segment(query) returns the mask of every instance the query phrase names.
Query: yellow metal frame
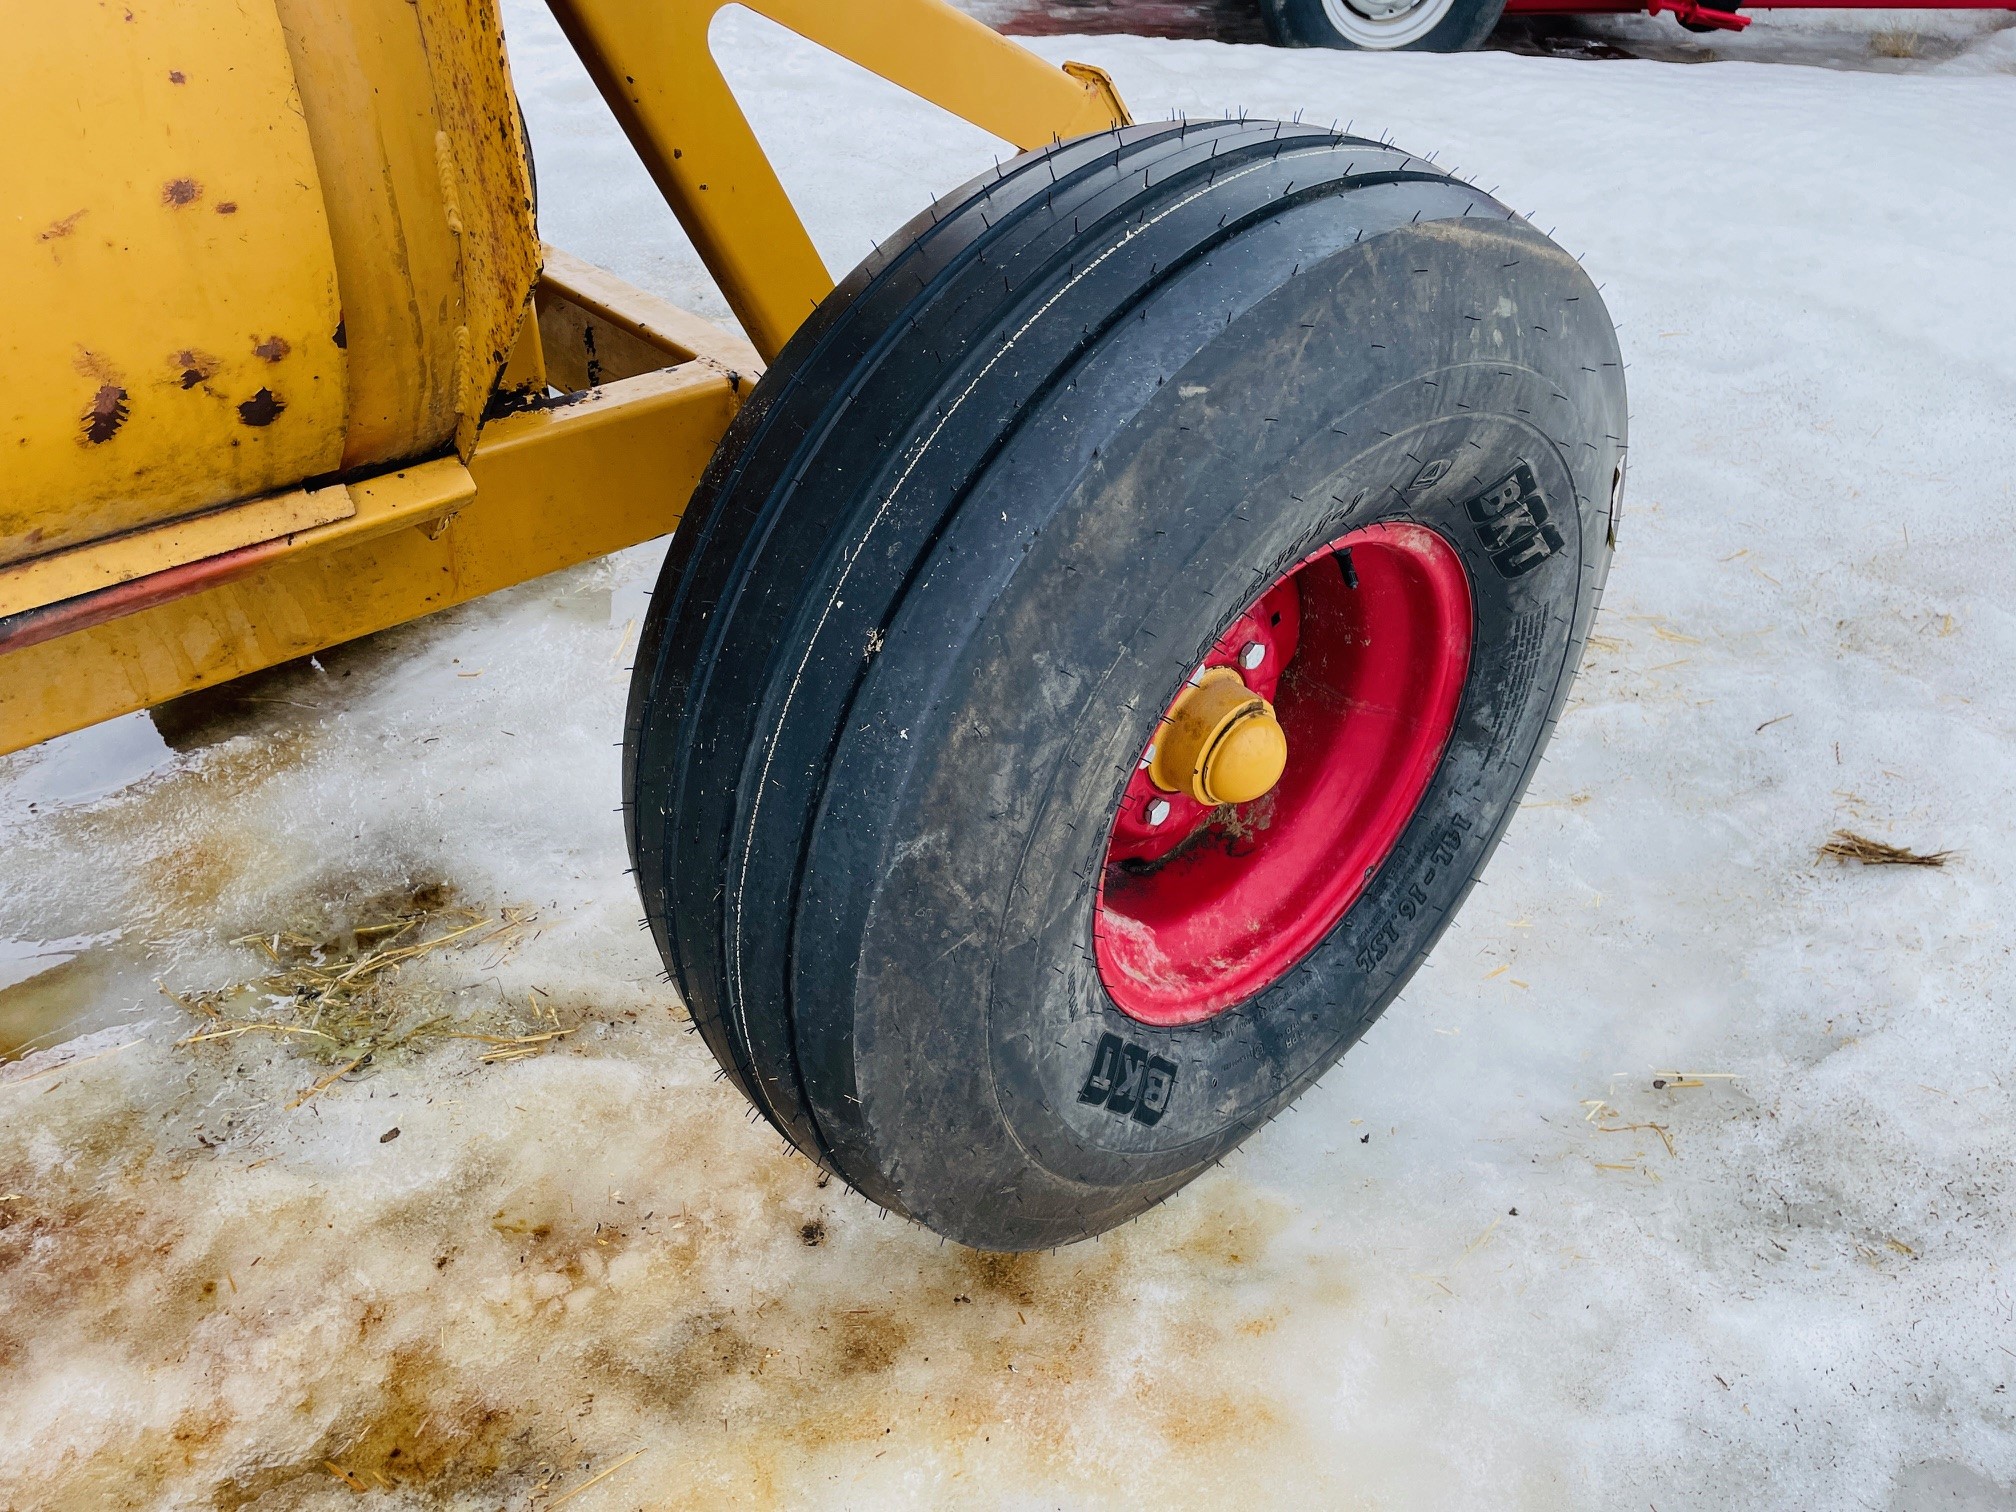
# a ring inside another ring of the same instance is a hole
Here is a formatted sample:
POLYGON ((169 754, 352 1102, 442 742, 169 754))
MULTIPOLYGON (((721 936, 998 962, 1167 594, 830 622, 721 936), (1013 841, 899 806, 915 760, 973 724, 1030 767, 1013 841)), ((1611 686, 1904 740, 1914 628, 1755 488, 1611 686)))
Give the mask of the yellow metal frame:
MULTIPOLYGON (((552 248, 502 385, 532 395, 535 407, 488 421, 465 452, 309 490, 297 488, 0 570, 0 753, 304 655, 670 531, 723 431, 767 361, 833 284, 707 48, 708 25, 726 0, 549 0, 550 5, 749 335, 746 342, 552 248), (539 401, 547 383, 570 392, 562 402, 539 401)), ((1059 71, 939 0, 740 0, 749 8, 1023 149, 1127 122, 1125 110, 1102 72, 1076 64, 1059 71)))
MULTIPOLYGON (((730 0, 549 0, 550 7, 760 352, 770 359, 834 285, 707 47, 712 19, 730 0)), ((1057 71, 962 12, 935 0, 732 0, 1023 149, 1125 123, 1127 115, 1104 72, 1080 64, 1057 71)))

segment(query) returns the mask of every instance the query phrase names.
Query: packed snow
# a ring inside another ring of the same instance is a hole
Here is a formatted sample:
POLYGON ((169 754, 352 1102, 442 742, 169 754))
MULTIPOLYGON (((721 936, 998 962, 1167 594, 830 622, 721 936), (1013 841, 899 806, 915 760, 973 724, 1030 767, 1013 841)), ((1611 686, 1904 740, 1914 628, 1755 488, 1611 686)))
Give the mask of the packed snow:
MULTIPOLYGON (((1978 27, 1954 56, 1900 74, 1753 63, 1334 55, 1113 37, 1040 40, 1037 50, 1108 67, 1140 118, 1227 113, 1347 119, 1473 175, 1584 258, 1622 328, 1633 401, 1632 472, 1617 562, 1577 696, 1485 886, 1382 1025, 1290 1115, 1165 1208, 1099 1242, 1025 1258, 969 1254, 875 1211, 755 1126, 686 1023, 638 920, 616 809, 625 668, 662 545, 635 548, 216 695, 0 759, 0 1212, 0 1508, 500 1508, 863 1507, 1997 1508, 2016 1505, 2016 965, 2011 962, 2016 364, 2013 32, 1978 27), (381 976, 372 1011, 413 1035, 216 1034, 219 989, 471 927, 381 976), (1818 854, 1838 830, 1948 858, 1943 866, 1867 866, 1818 854)), ((744 14, 727 16, 716 43, 828 260, 838 269, 1003 148, 744 14)), ((717 318, 726 310, 542 9, 510 0, 513 62, 539 153, 546 237, 717 318)))

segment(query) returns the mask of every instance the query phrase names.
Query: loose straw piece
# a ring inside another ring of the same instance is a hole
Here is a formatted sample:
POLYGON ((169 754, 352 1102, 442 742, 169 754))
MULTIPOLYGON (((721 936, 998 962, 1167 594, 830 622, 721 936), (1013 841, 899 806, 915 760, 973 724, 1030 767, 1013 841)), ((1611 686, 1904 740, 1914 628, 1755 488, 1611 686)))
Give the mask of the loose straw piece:
POLYGON ((610 1466, 572 1490, 565 1493, 548 1505, 547 1512, 564 1504, 617 1472, 642 1455, 644 1451, 640 1449, 633 1452, 610 1466))
POLYGON ((289 1111, 302 1105, 347 1074, 356 1069, 370 1058, 371 1052, 367 1051, 340 1068, 319 1080, 286 1106, 289 1111))
POLYGON ((1599 1125, 1596 1131, 1610 1133, 1650 1130, 1656 1134, 1665 1146, 1669 1157, 1676 1156, 1676 1149, 1667 1129, 1657 1123, 1647 1122, 1634 1122, 1616 1125, 1599 1125))
POLYGON ((330 1460, 325 1460, 325 1467, 331 1475, 346 1485, 356 1494, 367 1494, 370 1488, 351 1471, 330 1460))

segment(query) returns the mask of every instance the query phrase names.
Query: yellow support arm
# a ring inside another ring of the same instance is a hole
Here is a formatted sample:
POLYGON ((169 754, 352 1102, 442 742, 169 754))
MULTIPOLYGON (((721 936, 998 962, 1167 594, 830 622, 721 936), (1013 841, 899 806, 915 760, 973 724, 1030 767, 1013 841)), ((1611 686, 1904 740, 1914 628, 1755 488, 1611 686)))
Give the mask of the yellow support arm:
MULTIPOLYGON (((712 56, 707 41, 713 16, 730 0, 549 0, 549 5, 757 349, 769 361, 834 284, 712 56)), ((1104 73, 1084 64, 1057 69, 941 0, 738 0, 756 12, 1022 149, 1127 123, 1127 113, 1104 73)))

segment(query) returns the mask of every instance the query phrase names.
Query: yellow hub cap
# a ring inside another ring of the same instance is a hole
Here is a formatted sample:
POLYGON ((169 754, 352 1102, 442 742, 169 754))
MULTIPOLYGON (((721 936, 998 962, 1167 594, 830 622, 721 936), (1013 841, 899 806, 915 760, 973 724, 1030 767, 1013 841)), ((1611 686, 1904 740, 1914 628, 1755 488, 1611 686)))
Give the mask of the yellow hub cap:
POLYGON ((1212 805, 1246 803, 1272 790, 1286 767, 1286 738, 1269 702, 1250 690, 1234 668, 1210 668, 1177 699, 1157 740, 1148 775, 1164 792, 1186 791, 1201 803, 1212 805))

